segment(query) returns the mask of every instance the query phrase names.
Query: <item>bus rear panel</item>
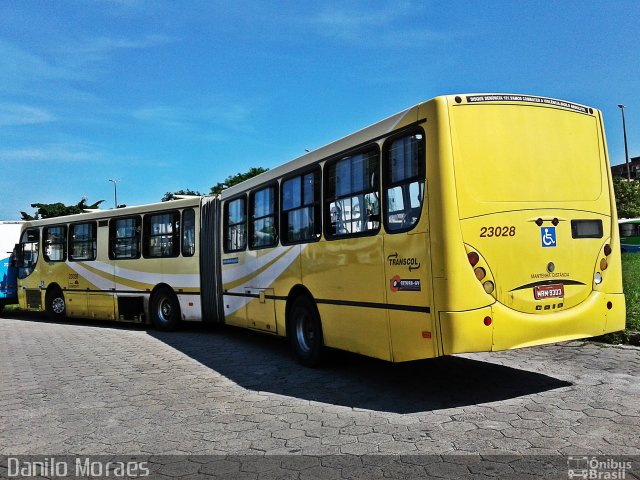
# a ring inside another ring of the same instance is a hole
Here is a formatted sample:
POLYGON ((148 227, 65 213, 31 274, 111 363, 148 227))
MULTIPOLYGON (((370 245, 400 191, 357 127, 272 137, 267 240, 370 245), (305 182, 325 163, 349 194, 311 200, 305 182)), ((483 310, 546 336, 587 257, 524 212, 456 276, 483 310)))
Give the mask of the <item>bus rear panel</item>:
POLYGON ((444 220, 458 226, 459 248, 452 248, 446 266, 451 278, 460 279, 448 285, 444 311, 439 312, 444 354, 474 351, 501 350, 594 336, 624 329, 625 305, 622 289, 619 234, 601 113, 584 106, 544 98, 509 95, 470 95, 443 98, 441 111, 448 119, 451 138, 450 150, 443 154, 452 158, 452 181, 456 194, 456 214, 444 220))

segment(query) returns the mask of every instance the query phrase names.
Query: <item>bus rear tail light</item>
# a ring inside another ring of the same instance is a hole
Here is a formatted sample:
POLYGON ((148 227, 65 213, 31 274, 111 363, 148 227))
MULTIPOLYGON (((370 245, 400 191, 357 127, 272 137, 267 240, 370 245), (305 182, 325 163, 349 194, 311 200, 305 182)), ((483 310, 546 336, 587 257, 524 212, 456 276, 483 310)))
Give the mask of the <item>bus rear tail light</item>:
POLYGON ((604 258, 602 258, 600 263, 600 267, 601 271, 603 271, 607 269, 608 265, 607 260, 604 258))
POLYGON ((490 316, 486 316, 484 319, 484 325, 486 326, 490 326, 492 323, 492 318, 490 316))
POLYGON ((611 254, 612 250, 611 246, 608 243, 604 248, 604 252, 605 256, 609 256, 611 254))
POLYGON ((595 276, 594 277, 594 282, 597 286, 598 285, 602 283, 602 274, 601 276, 600 272, 596 272, 595 276))
POLYGON ((475 252, 469 252, 468 255, 468 259, 471 266, 475 267, 479 261, 479 255, 475 252))
POLYGON ((486 277, 486 273, 485 269, 481 267, 478 267, 474 269, 474 271, 475 275, 478 280, 481 281, 486 277))
POLYGON ((483 287, 486 293, 490 294, 494 292, 495 287, 494 283, 490 281, 488 281, 483 284, 483 287))

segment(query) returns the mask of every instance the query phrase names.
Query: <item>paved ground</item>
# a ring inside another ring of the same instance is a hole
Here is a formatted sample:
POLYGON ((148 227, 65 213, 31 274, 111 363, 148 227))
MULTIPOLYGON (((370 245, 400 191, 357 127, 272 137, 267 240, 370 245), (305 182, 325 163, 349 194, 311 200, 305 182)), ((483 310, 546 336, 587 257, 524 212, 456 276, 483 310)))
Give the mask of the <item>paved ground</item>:
MULTIPOLYGON (((468 453, 487 455, 640 455, 640 348, 608 346, 589 342, 577 342, 505 352, 469 355, 395 365, 335 351, 324 368, 309 370, 294 363, 283 340, 234 329, 212 330, 198 326, 170 334, 108 323, 92 324, 53 324, 38 316, 22 315, 13 319, 0 319, 0 455, 97 455, 101 454, 160 455, 190 454, 331 455, 332 463, 346 455, 387 454, 419 459, 402 465, 405 479, 409 467, 434 475, 443 470, 442 455, 468 453), (435 454, 437 461, 413 455, 435 454)), ((449 457, 447 471, 461 467, 458 477, 473 471, 468 465, 459 465, 449 457)), ((375 465, 375 456, 366 455, 358 461, 375 465)), ((499 463, 490 469, 494 477, 501 472, 499 463)), ((343 468, 333 477, 349 478, 343 468)), ((526 466, 520 468, 525 479, 530 472, 526 466)))

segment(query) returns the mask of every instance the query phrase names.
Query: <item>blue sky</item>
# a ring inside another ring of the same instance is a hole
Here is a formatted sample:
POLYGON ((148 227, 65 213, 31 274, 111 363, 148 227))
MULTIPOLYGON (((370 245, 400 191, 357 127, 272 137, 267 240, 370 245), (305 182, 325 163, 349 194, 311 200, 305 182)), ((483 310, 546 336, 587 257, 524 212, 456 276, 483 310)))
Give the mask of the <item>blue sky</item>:
POLYGON ((229 175, 257 166, 271 168, 419 102, 441 94, 468 92, 510 92, 556 97, 600 108, 604 114, 611 160, 615 164, 625 161, 619 103, 625 104, 630 156, 640 156, 640 1, 483 1, 351 1, 329 2, 303 1, 149 1, 135 0, 53 1, 3 0, 0 9, 0 220, 18 219, 20 210, 32 211, 31 202, 77 203, 85 195, 91 202, 104 199, 103 209, 113 207, 113 186, 107 179, 118 178, 118 202, 130 205, 159 201, 165 192, 188 188, 205 192, 229 175))

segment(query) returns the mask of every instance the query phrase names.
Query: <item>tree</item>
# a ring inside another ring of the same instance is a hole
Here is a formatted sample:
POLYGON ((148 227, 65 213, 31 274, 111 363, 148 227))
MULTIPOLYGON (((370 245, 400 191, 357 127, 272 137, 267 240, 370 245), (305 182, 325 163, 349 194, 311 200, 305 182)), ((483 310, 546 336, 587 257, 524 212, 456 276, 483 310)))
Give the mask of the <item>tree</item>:
POLYGON ((640 217, 640 182, 637 180, 628 180, 615 176, 613 180, 617 209, 619 218, 633 218, 640 217))
POLYGON ((100 200, 92 204, 88 205, 85 197, 78 204, 67 206, 60 202, 51 204, 37 203, 31 204, 32 207, 37 209, 34 215, 31 215, 23 211, 20 212, 23 220, 27 221, 32 220, 51 218, 81 213, 85 210, 90 209, 97 209, 104 200, 100 200))
POLYGON ((162 197, 161 201, 164 202, 176 199, 176 195, 188 195, 199 196, 203 195, 198 191, 196 191, 189 189, 185 189, 174 192, 166 192, 164 196, 162 197))
POLYGON ((267 171, 267 168, 257 167, 252 167, 250 170, 244 173, 238 173, 235 175, 230 176, 225 179, 224 182, 219 182, 211 188, 211 194, 215 195, 219 194, 226 188, 230 187, 267 171))

